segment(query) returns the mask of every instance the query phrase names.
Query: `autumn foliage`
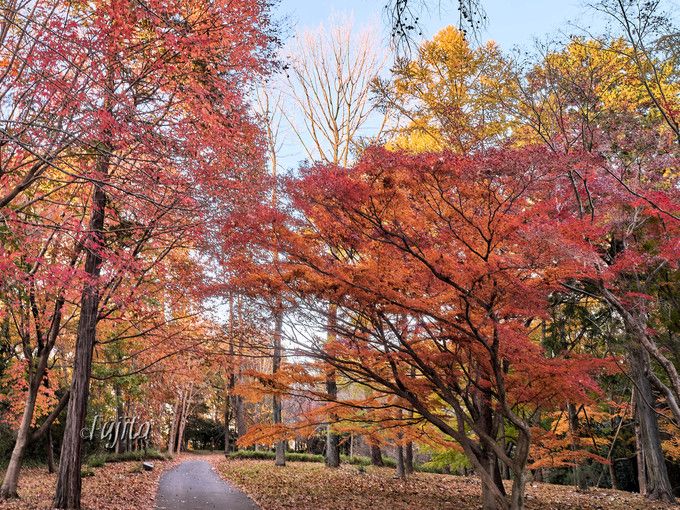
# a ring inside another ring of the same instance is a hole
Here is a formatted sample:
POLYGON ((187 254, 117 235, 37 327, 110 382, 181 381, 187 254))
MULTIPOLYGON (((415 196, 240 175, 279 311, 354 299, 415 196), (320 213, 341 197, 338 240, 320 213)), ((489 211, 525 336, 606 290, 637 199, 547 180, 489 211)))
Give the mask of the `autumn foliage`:
MULTIPOLYGON (((83 444, 79 431, 95 412, 117 421, 133 416, 155 422, 150 442, 172 454, 192 448, 275 448, 278 467, 291 445, 324 454, 330 468, 362 441, 377 466, 389 450, 402 480, 426 459, 480 477, 484 510, 524 508, 527 482, 551 474, 586 491, 588 484, 618 486, 616 462, 628 462, 636 488, 648 498, 674 501, 667 460, 680 459, 680 383, 677 298, 680 224, 678 62, 673 33, 653 2, 601 2, 599 10, 622 26, 607 37, 576 36, 520 61, 492 42, 476 44, 456 27, 447 27, 409 53, 397 55, 388 73, 379 73, 383 57, 363 38, 357 43, 340 29, 330 37, 302 37, 283 93, 266 80, 279 65, 269 2, 263 0, 142 2, 123 0, 83 2, 47 0, 4 5, 0 24, 0 437, 12 438, 0 498, 20 496, 19 475, 24 457, 43 451, 51 471, 61 450, 54 507, 80 508, 82 463, 104 446, 83 444), (281 172, 279 123, 287 122, 307 160, 297 169, 281 172), (374 118, 380 120, 375 136, 362 136, 374 118)), ((116 453, 147 447, 131 441, 114 447, 116 453)))

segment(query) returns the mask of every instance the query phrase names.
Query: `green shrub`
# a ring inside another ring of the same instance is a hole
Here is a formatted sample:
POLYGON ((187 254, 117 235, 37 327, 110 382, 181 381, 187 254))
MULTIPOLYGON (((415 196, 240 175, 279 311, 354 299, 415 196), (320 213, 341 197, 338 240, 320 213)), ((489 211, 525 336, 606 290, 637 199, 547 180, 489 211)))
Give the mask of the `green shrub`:
POLYGON ((103 453, 97 453, 90 456, 86 461, 86 465, 91 468, 96 468, 103 467, 107 461, 107 454, 103 453))
POLYGON ((167 460, 168 456, 157 450, 153 449, 150 449, 145 452, 143 450, 124 452, 119 454, 102 452, 96 453, 90 456, 87 460, 86 464, 90 467, 102 467, 106 463, 154 460, 167 460))
MULTIPOLYGON (((237 450, 239 451, 232 452, 227 455, 227 458, 234 459, 257 460, 273 460, 275 457, 275 453, 270 451, 241 450, 237 450)), ((286 457, 288 460, 288 453, 286 457)))
POLYGON ((295 452, 286 453, 286 460, 289 460, 293 462, 324 462, 324 457, 319 454, 301 453, 295 452))
MULTIPOLYGON (((231 459, 260 460, 275 460, 275 452, 266 450, 240 450, 235 452, 230 453, 227 457, 231 459)), ((296 452, 287 452, 285 456, 286 460, 292 462, 324 462, 324 458, 322 455, 296 452)))
MULTIPOLYGON (((432 464, 428 462, 415 467, 415 470, 421 472, 430 473, 443 474, 447 474, 447 471, 445 467, 440 467, 432 464)), ((450 474, 450 469, 449 472, 450 474)))
POLYGON ((367 466, 371 465, 371 459, 368 457, 357 456, 353 456, 341 455, 341 462, 347 464, 361 466, 367 466))
MULTIPOLYGON (((361 466, 366 467, 372 465, 372 458, 365 456, 351 456, 341 455, 341 462, 347 464, 361 466)), ((387 457, 383 457, 383 463, 385 467, 389 467, 396 468, 396 462, 394 459, 387 457)))
POLYGON ((166 455, 159 451, 154 449, 150 449, 146 451, 141 450, 125 452, 118 454, 109 454, 107 457, 107 462, 124 462, 133 461, 156 460, 167 460, 166 455))
POLYGON ((445 473, 447 469, 454 472, 470 467, 470 464, 466 456, 462 453, 456 450, 450 449, 445 449, 443 450, 436 450, 432 453, 431 460, 418 467, 420 471, 436 473, 445 473))
MULTIPOLYGON (((240 450, 229 454, 226 457, 232 459, 257 460, 275 460, 275 452, 267 450, 240 450)), ((323 455, 297 452, 287 452, 285 457, 287 461, 294 462, 313 462, 322 463, 326 460, 323 455)), ((370 457, 358 456, 354 456, 350 457, 345 455, 341 455, 341 462, 347 464, 367 467, 371 465, 371 461, 370 457)), ((388 458, 382 458, 386 467, 396 467, 395 460, 388 458)))

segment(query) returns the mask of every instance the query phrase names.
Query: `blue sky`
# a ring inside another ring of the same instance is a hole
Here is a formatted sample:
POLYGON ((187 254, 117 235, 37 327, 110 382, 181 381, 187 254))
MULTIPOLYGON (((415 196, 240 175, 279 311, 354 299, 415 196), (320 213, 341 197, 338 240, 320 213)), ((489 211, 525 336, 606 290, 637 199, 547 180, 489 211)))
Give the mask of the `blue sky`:
MULTIPOLYGON (((554 34, 561 30, 569 31, 568 21, 576 21, 581 26, 588 26, 587 20, 592 21, 593 17, 582 0, 482 0, 488 19, 488 26, 482 34, 482 40, 493 39, 506 49, 510 49, 515 46, 530 47, 534 37, 544 38, 548 34, 554 34)), ((372 23, 387 37, 387 22, 384 18, 383 11, 385 0, 282 0, 275 7, 277 16, 286 16, 292 29, 314 27, 327 20, 329 16, 335 13, 351 15, 357 25, 372 23)), ((456 0, 441 0, 441 9, 437 8, 438 0, 429 0, 432 7, 429 12, 424 12, 421 19, 426 37, 431 37, 438 29, 457 22, 456 0)), ((597 31, 601 26, 592 27, 597 31)))
MULTIPOLYGON (((600 34, 605 28, 601 18, 586 6, 587 0, 481 0, 487 16, 487 26, 480 35, 480 41, 495 40, 506 52, 516 48, 531 51, 535 40, 563 39, 564 33, 578 33, 581 27, 600 34)), ((316 28, 323 23, 328 27, 330 18, 352 19, 356 30, 368 26, 378 31, 385 48, 389 40, 389 24, 384 11, 386 0, 281 0, 274 6, 274 18, 282 22, 284 28, 283 43, 291 41, 291 36, 297 31, 316 28)), ((432 6, 429 11, 421 13, 421 27, 424 39, 430 39, 439 29, 458 22, 457 0, 427 0, 427 4, 432 6)), ((305 158, 305 154, 297 139, 283 121, 280 135, 281 149, 277 155, 283 171, 296 170, 305 158)), ((372 118, 361 130, 361 134, 370 136, 380 123, 380 118, 372 118)))

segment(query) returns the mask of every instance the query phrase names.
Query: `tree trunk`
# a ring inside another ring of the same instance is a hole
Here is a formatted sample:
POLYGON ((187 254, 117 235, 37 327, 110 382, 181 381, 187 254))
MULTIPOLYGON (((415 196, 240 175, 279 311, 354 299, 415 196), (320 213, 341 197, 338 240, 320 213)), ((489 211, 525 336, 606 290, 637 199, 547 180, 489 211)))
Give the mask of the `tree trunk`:
POLYGON ((226 457, 231 451, 231 442, 229 426, 231 416, 230 403, 231 398, 229 393, 228 384, 225 394, 224 423, 224 452, 226 457))
MULTIPOLYGON (((332 424, 338 419, 336 415, 331 413, 329 417, 329 422, 327 426, 327 434, 325 462, 328 467, 340 467, 339 436, 333 432, 332 424)), ((329 368, 326 374, 326 391, 329 402, 333 402, 337 400, 338 393, 335 369, 329 368)), ((337 307, 333 304, 329 304, 328 308, 327 327, 327 343, 333 342, 337 336, 335 331, 336 323, 337 307)))
MULTIPOLYGON (((231 441, 228 428, 228 424, 232 416, 236 418, 237 407, 236 404, 236 398, 234 391, 236 384, 236 373, 235 369, 236 361, 235 353, 234 303, 233 295, 230 291, 229 296, 229 329, 228 334, 230 367, 228 377, 227 401, 226 405, 228 409, 228 416, 226 416, 227 412, 225 410, 225 422, 226 430, 225 447, 229 446, 229 451, 237 451, 236 441, 231 441)), ((238 436, 238 428, 236 425, 236 433, 238 436)))
POLYGON ((172 421, 171 428, 169 433, 168 442, 168 453, 170 456, 174 455, 176 442, 177 430, 179 420, 180 404, 180 399, 178 395, 174 408, 172 421))
POLYGON ((494 510, 507 508, 507 501, 505 501, 506 493, 498 463, 497 455, 490 449, 484 448, 479 460, 482 465, 489 476, 489 480, 480 475, 482 486, 482 502, 484 510, 494 510))
MULTIPOLYGON (((283 324, 283 312, 281 300, 278 298, 275 313, 275 324, 272 367, 272 371, 275 377, 279 370, 282 356, 282 347, 281 343, 283 324)), ((282 424, 282 409, 281 398, 278 393, 273 393, 272 404, 273 423, 276 425, 282 424)), ((275 451, 275 466, 285 466, 285 442, 281 440, 276 442, 275 451)))
POLYGON ((618 481, 616 475, 616 469, 615 460, 610 458, 610 462, 608 467, 610 476, 611 485, 612 489, 619 489, 619 486, 618 481))
POLYGON ((511 501, 510 510, 524 510, 524 505, 526 478, 526 465, 528 460, 531 441, 530 431, 528 427, 525 429, 519 429, 518 432, 516 448, 511 467, 513 478, 511 501))
POLYGON ((646 471, 644 459, 644 451, 642 446, 641 429, 638 417, 636 401, 637 399, 636 395, 637 391, 633 388, 633 402, 632 409, 633 407, 634 428, 636 451, 636 457, 637 475, 639 487, 639 493, 642 495, 646 494, 647 490, 646 483, 646 471))
POLYGON ((82 483, 81 476, 81 430, 85 423, 89 390, 93 351, 95 342, 99 303, 98 281, 102 264, 101 250, 103 246, 103 231, 105 216, 106 196, 102 181, 106 180, 108 173, 110 149, 104 149, 105 153, 98 157, 97 168, 98 180, 94 181, 94 189, 89 230, 85 243, 87 253, 85 263, 85 274, 89 277, 84 286, 81 298, 81 307, 77 332, 74 368, 67 416, 60 459, 59 473, 54 503, 55 508, 79 509, 82 483))
POLYGON ((518 473, 514 473, 513 480, 511 500, 511 510, 524 510, 524 499, 526 480, 526 474, 524 470, 520 470, 518 473))
POLYGON ((53 437, 52 435, 51 424, 47 431, 47 456, 46 454, 47 459, 48 473, 53 474, 55 471, 54 457, 53 450, 53 437))
MULTIPOLYGON (((490 478, 487 482, 482 476, 483 503, 486 509, 495 508, 499 501, 499 495, 505 502, 506 493, 500 470, 498 456, 491 446, 482 441, 482 443, 478 458, 482 467, 490 478), (493 484, 497 490, 485 486, 487 483, 493 484)), ((493 408, 489 404, 490 398, 487 394, 476 398, 476 405, 479 415, 479 424, 487 435, 492 438, 497 438, 501 420, 495 419, 495 413, 493 408)))
POLYGON ((477 455, 473 455, 469 445, 463 445, 469 458, 477 460, 480 465, 475 467, 480 473, 482 488, 482 504, 483 510, 522 510, 524 506, 524 497, 526 481, 526 467, 531 439, 529 426, 518 429, 515 452, 508 464, 513 476, 513 488, 511 498, 508 502, 500 471, 498 455, 489 445, 482 441, 482 448, 477 455))
MULTIPOLYGON (((579 451, 579 439, 578 435, 579 427, 578 413, 574 404, 568 402, 567 406, 568 412, 569 427, 571 438, 571 443, 570 447, 572 451, 579 451)), ((575 485, 579 491, 588 491, 588 486, 582 471, 582 467, 578 461, 576 461, 573 469, 575 485)))
POLYGON ((628 358, 632 375, 636 388, 636 411, 640 432, 639 436, 641 449, 643 453, 645 467, 642 471, 646 473, 646 486, 645 497, 654 500, 661 500, 674 503, 674 499, 662 450, 657 415, 654 408, 655 401, 648 373, 651 369, 648 353, 640 347, 631 347, 628 351, 628 358))
POLYGON ((404 447, 404 465, 406 474, 411 474, 414 472, 413 455, 413 442, 409 440, 404 447))
MULTIPOLYGON (((326 451, 325 462, 327 466, 335 468, 340 466, 339 436, 333 431, 332 423, 327 424, 327 432, 326 451)), ((333 401, 337 399, 337 385, 335 377, 335 371, 331 370, 327 373, 326 382, 326 388, 329 400, 333 401)), ((331 414, 331 422, 336 419, 335 415, 331 414)))
POLYGON ((396 474, 397 478, 404 479, 406 478, 405 464, 404 459, 404 447, 401 445, 396 445, 396 474))
POLYGON ((498 496, 498 489, 494 483, 492 488, 482 477, 481 481, 482 503, 482 510, 506 510, 508 507, 507 503, 504 499, 504 496, 498 496))
POLYGON ((38 361, 34 369, 29 375, 29 390, 27 394, 24 411, 15 443, 10 460, 0 491, 0 500, 16 497, 18 480, 20 470, 26 448, 30 442, 40 438, 44 433, 48 431, 54 419, 59 415, 69 398, 70 391, 64 395, 55 409, 46 419, 39 429, 31 435, 30 427, 34 414, 38 391, 46 372, 49 357, 57 337, 61 323, 61 312, 65 300, 61 294, 56 301, 52 320, 45 345, 36 352, 38 361))
MULTIPOLYGON (((508 453, 507 443, 507 439, 505 431, 505 420, 501 419, 499 424, 499 428, 501 443, 503 450, 508 453)), ((508 467, 505 463, 500 463, 499 470, 500 468, 500 475, 503 480, 510 480, 510 471, 508 467)))
POLYGON ((242 397, 237 395, 235 398, 235 414, 236 422, 237 434, 239 438, 244 436, 247 432, 246 411, 245 407, 245 403, 242 397))
POLYGON ((186 424, 187 422, 191 404, 193 397, 193 383, 192 383, 189 390, 185 391, 183 399, 182 410, 179 427, 177 449, 178 454, 179 453, 187 448, 184 439, 186 424))
MULTIPOLYGON (((120 423, 122 428, 122 423, 124 422, 125 416, 122 399, 122 391, 119 383, 114 381, 114 389, 116 404, 116 420, 120 423)), ((122 453, 123 449, 123 438, 119 438, 115 445, 115 453, 118 454, 122 453)))
POLYGON ((370 445, 371 453, 371 457, 372 465, 381 467, 385 465, 384 464, 380 447, 377 445, 370 445))
MULTIPOLYGON (((239 326, 237 352, 238 366, 238 372, 235 380, 240 384, 243 380, 243 371, 244 336, 244 322, 242 308, 242 297, 237 294, 237 318, 239 326)), ((247 432, 246 408, 244 398, 239 395, 235 395, 234 400, 235 415, 237 434, 239 438, 243 437, 247 432)))
POLYGON ((16 440, 0 491, 0 500, 14 498, 18 497, 17 490, 18 479, 25 450, 30 438, 30 428, 34 412, 39 383, 35 384, 35 378, 31 378, 34 379, 30 385, 24 410, 17 434, 16 440))

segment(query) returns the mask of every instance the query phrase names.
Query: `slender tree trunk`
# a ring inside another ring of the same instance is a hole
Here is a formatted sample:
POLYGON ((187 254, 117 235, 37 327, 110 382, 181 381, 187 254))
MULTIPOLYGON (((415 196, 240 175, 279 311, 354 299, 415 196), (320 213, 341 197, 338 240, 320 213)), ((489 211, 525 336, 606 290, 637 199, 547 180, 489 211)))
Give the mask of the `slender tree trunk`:
POLYGON ((511 501, 510 510, 523 510, 525 501, 526 477, 526 465, 528 460, 531 441, 530 431, 528 427, 525 429, 519 429, 518 434, 516 447, 511 467, 513 478, 511 501))
POLYGON ((521 470, 517 473, 514 473, 513 479, 511 501, 511 510, 524 510, 524 500, 526 481, 526 474, 525 470, 521 470))
POLYGON ((53 439, 51 425, 47 430, 47 447, 46 445, 47 452, 46 452, 48 471, 51 474, 55 472, 54 456, 53 445, 53 439))
POLYGON ((413 443, 414 442, 410 441, 405 444, 404 449, 404 460, 405 470, 406 474, 411 474, 414 472, 413 455, 413 443))
MULTIPOLYGON (((276 303, 274 311, 275 326, 274 330, 273 347, 272 370, 274 378, 279 370, 282 358, 283 309, 281 294, 276 295, 276 303)), ((278 197, 277 188, 278 184, 277 173, 277 161, 276 130, 272 128, 272 119, 269 115, 269 97, 266 95, 267 107, 267 113, 266 126, 270 150, 269 149, 273 182, 271 203, 274 210, 278 209, 278 197)), ((277 393, 275 388, 272 401, 272 408, 273 422, 276 426, 282 424, 282 407, 281 396, 277 393)), ((275 466, 285 466, 285 455, 286 443, 283 441, 278 441, 275 446, 275 466)), ((279 249, 275 247, 273 253, 273 260, 276 266, 279 262, 279 249)), ((276 246, 276 238, 274 234, 274 246, 276 246)))
POLYGON ((246 413, 245 403, 242 397, 237 395, 235 398, 235 406, 236 422, 237 434, 239 438, 244 436, 247 432, 247 428, 246 413))
POLYGON ((648 353, 640 347, 631 347, 628 351, 628 358, 632 375, 636 388, 636 408, 637 420, 640 430, 640 445, 643 452, 645 469, 641 470, 646 473, 646 486, 645 497, 654 500, 661 500, 669 502, 674 502, 672 490, 662 449, 657 415, 654 408, 655 401, 648 373, 651 369, 648 353))
POLYGON ((642 446, 641 429, 638 417, 636 401, 637 401, 636 389, 633 388, 632 402, 633 402, 632 408, 633 410, 634 428, 636 451, 636 457, 637 475, 639 487, 639 493, 642 495, 646 494, 647 490, 646 483, 646 471, 644 457, 644 451, 642 446))
MULTIPOLYGON (((404 454, 405 470, 407 475, 412 474, 414 471, 413 446, 413 441, 408 441, 405 445, 404 450, 404 454)), ((415 380, 416 374, 415 367, 412 366, 410 369, 410 377, 415 380)), ((414 410, 410 409, 408 413, 409 418, 413 421, 414 415, 414 410)), ((407 330, 407 322, 405 316, 402 323, 402 329, 407 330)))
POLYGON ((639 488, 639 493, 644 496, 647 492, 647 481, 644 451, 642 446, 641 431, 640 427, 637 424, 635 428, 636 440, 636 451, 637 473, 639 488))
MULTIPOLYGON (((499 430, 501 442, 503 449, 507 454, 508 451, 507 444, 507 440, 505 430, 505 420, 501 418, 499 426, 499 430)), ((510 480, 510 471, 508 467, 505 463, 500 463, 500 475, 503 480, 510 480)))
MULTIPOLYGON (((571 444, 570 448, 574 451, 579 450, 579 437, 578 439, 579 423, 577 410, 573 403, 568 403, 567 406, 568 412, 569 428, 571 436, 571 444)), ((582 467, 579 462, 576 462, 573 469, 575 485, 579 491, 588 491, 588 486, 582 471, 582 467)))
POLYGON ((44 347, 38 349, 36 356, 38 361, 34 369, 29 375, 29 387, 17 437, 3 482, 0 488, 0 500, 17 497, 17 487, 19 474, 26 448, 30 442, 44 433, 61 411, 69 397, 69 392, 61 399, 58 406, 45 421, 38 431, 32 437, 30 433, 30 426, 33 418, 39 387, 45 375, 50 354, 57 338, 61 323, 61 313, 65 301, 62 294, 56 299, 52 320, 44 347))
MULTIPOLYGON (((488 473, 490 477, 488 481, 482 476, 482 484, 483 502, 484 510, 496 509, 500 498, 506 498, 506 493, 501 474, 497 455, 491 446, 482 442, 481 448, 478 457, 483 469, 488 473), (486 484, 494 484, 495 490, 486 485, 486 484)), ((489 404, 490 396, 486 395, 481 395, 476 398, 476 405, 479 415, 479 424, 490 438, 497 438, 501 420, 495 419, 494 410, 489 404)))
POLYGON ((609 471, 612 489, 619 489, 619 486, 616 474, 616 470, 615 461, 614 459, 611 459, 608 467, 609 471))
POLYGON ((30 440, 30 426, 32 421, 39 384, 35 382, 35 378, 31 378, 34 379, 30 385, 16 440, 0 491, 0 500, 14 498, 18 497, 17 488, 20 470, 25 450, 30 440))
MULTIPOLYGON (((122 423, 124 422, 125 416, 122 399, 122 391, 119 383, 114 382, 114 389, 116 404, 116 420, 120 423, 122 428, 122 423)), ((115 453, 120 454, 123 450, 123 439, 119 438, 115 445, 115 453)))
POLYGON ((81 493, 81 456, 82 452, 81 433, 86 417, 93 352, 95 342, 99 303, 98 281, 101 270, 105 208, 107 200, 102 181, 106 180, 108 173, 110 149, 104 148, 105 153, 98 157, 97 168, 97 176, 99 180, 95 181, 89 230, 85 243, 86 252, 85 273, 89 278, 84 285, 81 300, 81 307, 77 332, 74 368, 67 416, 60 458, 59 473, 54 503, 55 508, 79 509, 81 493))
POLYGON ((175 403, 171 427, 169 434, 168 441, 168 453, 170 456, 174 455, 175 451, 176 438, 179 419, 180 405, 180 399, 178 395, 175 403))
POLYGON ((396 446, 396 474, 397 478, 404 479, 406 478, 406 473, 404 457, 404 447, 400 444, 396 446))
POLYGON ((177 452, 179 453, 184 450, 186 446, 184 439, 186 425, 190 409, 191 403, 193 396, 193 384, 191 384, 189 390, 185 391, 180 422, 178 435, 177 452))
MULTIPOLYGON (((275 312, 275 324, 272 367, 274 377, 279 370, 282 356, 282 345, 281 345, 283 326, 283 310, 281 301, 279 297, 275 312)), ((281 398, 278 393, 274 393, 272 400, 273 423, 276 425, 282 424, 282 409, 281 398)), ((281 440, 276 442, 275 451, 275 466, 285 466, 285 442, 281 440)))
POLYGON ((382 456, 381 450, 379 446, 377 445, 372 445, 370 446, 371 450, 371 457, 372 465, 381 467, 384 466, 384 462, 382 456))
MULTIPOLYGON (((227 401, 225 405, 227 409, 225 412, 225 447, 229 453, 237 451, 237 446, 235 440, 232 443, 229 430, 229 422, 232 416, 236 416, 236 398, 234 394, 234 390, 236 385, 236 373, 235 369, 236 359, 235 355, 234 316, 234 302, 233 295, 230 291, 229 296, 229 325, 228 338, 230 366, 228 377, 227 392, 227 401)), ((236 427, 237 432, 238 434, 238 427, 236 427)))
POLYGON ((230 402, 231 397, 229 393, 228 384, 227 389, 225 393, 224 422, 224 452, 226 457, 231 451, 231 442, 229 426, 231 417, 230 402))
MULTIPOLYGON (((325 462, 327 466, 335 468, 340 466, 339 436, 334 431, 332 422, 336 419, 335 415, 331 414, 331 422, 327 426, 327 432, 326 451, 325 462)), ((335 372, 334 370, 329 370, 326 379, 326 390, 330 401, 335 401, 337 398, 337 386, 335 372)))
MULTIPOLYGON (((243 381, 243 376, 242 371, 243 367, 244 339, 244 335, 242 307, 242 298, 239 294, 237 297, 237 317, 239 326, 238 337, 238 369, 237 380, 239 384, 243 381)), ((243 397, 235 394, 234 403, 236 424, 237 434, 239 438, 244 436, 247 432, 246 409, 243 397)))
MULTIPOLYGON (((326 453, 325 460, 326 466, 335 468, 340 466, 339 436, 333 431, 333 423, 337 421, 337 416, 331 413, 327 427, 326 453)), ((326 375, 326 387, 327 397, 330 402, 336 401, 338 394, 336 378, 336 373, 334 369, 328 368, 326 375)), ((337 307, 333 304, 329 304, 328 310, 327 343, 333 342, 336 337, 335 327, 336 325, 337 307)))

